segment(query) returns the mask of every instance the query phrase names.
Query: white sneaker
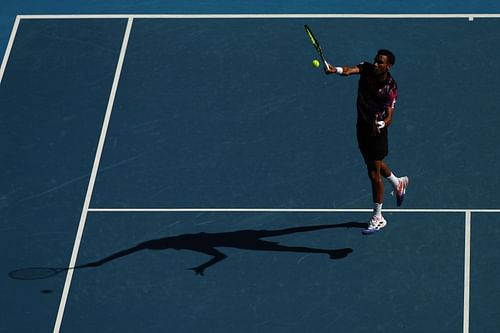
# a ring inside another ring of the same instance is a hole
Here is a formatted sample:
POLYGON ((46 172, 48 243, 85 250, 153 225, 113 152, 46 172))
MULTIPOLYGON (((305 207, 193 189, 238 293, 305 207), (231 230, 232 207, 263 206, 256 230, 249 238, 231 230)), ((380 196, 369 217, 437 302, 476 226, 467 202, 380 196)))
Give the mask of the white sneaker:
POLYGON ((409 182, 409 177, 406 176, 404 177, 399 178, 399 183, 395 190, 397 202, 397 207, 401 206, 404 200, 407 188, 408 188, 409 182))
POLYGON ((364 230, 361 232, 366 235, 372 234, 377 232, 387 225, 387 221, 381 216, 374 215, 369 222, 369 223, 368 227, 364 230))

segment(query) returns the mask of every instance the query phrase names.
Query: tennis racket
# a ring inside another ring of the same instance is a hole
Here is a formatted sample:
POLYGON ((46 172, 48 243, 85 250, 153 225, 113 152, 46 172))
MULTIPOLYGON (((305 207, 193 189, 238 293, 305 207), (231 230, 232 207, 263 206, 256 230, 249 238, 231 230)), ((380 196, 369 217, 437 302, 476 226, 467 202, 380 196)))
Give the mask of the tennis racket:
POLYGON ((304 27, 313 45, 321 58, 322 62, 323 61, 325 71, 328 67, 328 63, 325 59, 320 45, 318 41, 313 34, 310 28, 306 25, 304 27))

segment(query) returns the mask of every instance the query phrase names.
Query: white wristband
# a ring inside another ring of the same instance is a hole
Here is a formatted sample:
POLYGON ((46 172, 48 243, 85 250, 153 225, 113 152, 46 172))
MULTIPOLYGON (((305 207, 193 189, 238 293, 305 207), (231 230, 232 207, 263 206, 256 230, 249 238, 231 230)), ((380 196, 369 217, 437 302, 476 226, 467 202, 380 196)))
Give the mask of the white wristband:
POLYGON ((335 67, 336 71, 336 73, 340 75, 341 74, 343 73, 343 68, 341 67, 335 67))

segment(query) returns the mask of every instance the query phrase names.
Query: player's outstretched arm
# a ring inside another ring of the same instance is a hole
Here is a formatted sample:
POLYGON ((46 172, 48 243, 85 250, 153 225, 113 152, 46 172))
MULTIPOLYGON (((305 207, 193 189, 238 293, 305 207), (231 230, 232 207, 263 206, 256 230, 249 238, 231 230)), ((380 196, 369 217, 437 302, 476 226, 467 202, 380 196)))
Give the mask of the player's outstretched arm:
POLYGON ((329 64, 325 70, 326 74, 335 74, 335 73, 343 76, 347 76, 360 73, 360 68, 356 66, 354 67, 345 67, 347 66, 339 67, 334 67, 333 65, 329 64))

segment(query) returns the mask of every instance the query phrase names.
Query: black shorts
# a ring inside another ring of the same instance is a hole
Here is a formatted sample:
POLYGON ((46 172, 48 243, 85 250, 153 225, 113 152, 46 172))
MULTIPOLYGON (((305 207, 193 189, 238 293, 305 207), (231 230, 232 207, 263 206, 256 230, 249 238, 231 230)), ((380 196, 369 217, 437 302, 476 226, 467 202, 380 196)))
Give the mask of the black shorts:
POLYGON ((388 133, 387 128, 383 128, 380 132, 375 135, 373 133, 373 126, 361 120, 358 120, 356 127, 358 146, 362 154, 365 161, 369 161, 382 160, 388 155, 388 133))

